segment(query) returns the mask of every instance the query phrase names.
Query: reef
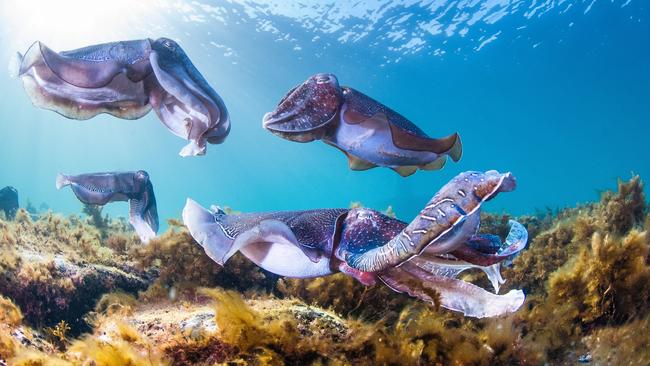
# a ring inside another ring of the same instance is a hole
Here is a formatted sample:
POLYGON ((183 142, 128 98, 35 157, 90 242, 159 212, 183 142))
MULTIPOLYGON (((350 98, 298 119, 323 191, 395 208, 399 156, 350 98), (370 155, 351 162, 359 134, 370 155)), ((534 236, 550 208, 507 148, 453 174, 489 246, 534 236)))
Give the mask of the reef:
MULTIPOLYGON (((502 269, 507 280, 502 291, 522 287, 528 299, 520 311, 500 318, 472 319, 396 293, 381 285, 366 287, 344 274, 306 280, 281 278, 265 272, 242 256, 236 256, 223 268, 211 261, 178 221, 170 220, 167 231, 143 247, 126 222, 106 217, 64 217, 48 212, 33 220, 23 209, 18 211, 14 220, 0 220, 0 365, 205 365, 220 364, 245 365, 560 365, 577 363, 646 365, 650 362, 648 329, 650 317, 650 216, 639 176, 619 183, 617 190, 603 193, 598 202, 516 218, 506 213, 483 214, 481 230, 506 236, 511 217, 527 226, 530 236, 528 247, 502 269)), ((463 280, 486 284, 484 273, 468 271, 463 280)))
MULTIPOLYGON (((25 210, 20 209, 17 213, 14 221, 0 221, 1 254, 0 259, 0 293, 13 301, 21 309, 26 323, 35 327, 51 327, 62 321, 68 322, 72 334, 78 334, 89 329, 84 318, 103 294, 120 290, 133 293, 147 289, 153 278, 151 273, 137 270, 126 254, 120 255, 109 246, 102 244, 100 230, 75 216, 67 218, 49 212, 34 220, 25 210)), ((112 226, 115 233, 105 243, 109 245, 120 232, 119 223, 112 226)))

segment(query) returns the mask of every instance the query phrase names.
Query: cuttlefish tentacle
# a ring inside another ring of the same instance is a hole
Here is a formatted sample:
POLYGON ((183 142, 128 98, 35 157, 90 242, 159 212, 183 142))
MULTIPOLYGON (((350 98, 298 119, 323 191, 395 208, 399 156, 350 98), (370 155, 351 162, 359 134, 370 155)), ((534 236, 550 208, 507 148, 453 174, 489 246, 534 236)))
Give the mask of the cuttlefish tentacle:
POLYGON ((349 167, 353 170, 365 170, 379 166, 391 168, 403 176, 413 174, 417 169, 430 170, 442 169, 449 155, 456 162, 462 157, 462 144, 457 133, 438 139, 432 139, 414 124, 396 112, 353 88, 339 86, 337 78, 332 74, 316 74, 300 85, 291 89, 282 99, 274 111, 266 114, 263 120, 263 126, 272 133, 289 140, 299 142, 309 142, 320 139, 326 143, 339 149, 348 157, 349 167))
POLYGON ((512 290, 506 294, 502 295, 493 294, 473 284, 445 276, 434 275, 409 261, 400 266, 387 270, 378 277, 393 290, 399 292, 404 292, 412 296, 428 302, 434 303, 432 296, 434 292, 440 294, 440 305, 448 309, 461 312, 465 315, 479 318, 492 317, 514 312, 523 304, 525 297, 521 290, 512 290))
POLYGON ((56 180, 56 188, 60 189, 66 186, 70 186, 77 198, 85 204, 104 205, 111 202, 124 201, 129 201, 130 207, 129 212, 130 222, 142 241, 146 243, 156 236, 159 226, 156 201, 152 184, 148 174, 144 170, 134 172, 119 172, 83 174, 75 176, 71 175, 59 174, 56 180))
POLYGON ((35 106, 55 111, 68 118, 82 120, 91 118, 101 113, 107 113, 123 119, 139 119, 153 108, 161 121, 171 132, 191 142, 181 150, 181 156, 201 155, 205 153, 207 143, 215 144, 222 143, 230 132, 230 122, 225 103, 199 72, 179 45, 169 39, 161 38, 156 40, 149 39, 108 43, 86 47, 75 50, 56 53, 41 43, 36 41, 24 56, 18 54, 18 74, 28 95, 35 106))

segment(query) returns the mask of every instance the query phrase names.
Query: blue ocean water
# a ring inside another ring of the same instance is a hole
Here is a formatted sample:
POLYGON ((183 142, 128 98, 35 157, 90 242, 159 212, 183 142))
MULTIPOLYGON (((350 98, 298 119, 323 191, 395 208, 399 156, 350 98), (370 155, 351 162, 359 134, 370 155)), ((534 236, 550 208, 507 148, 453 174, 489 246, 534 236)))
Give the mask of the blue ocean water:
MULTIPOLYGON (((8 70, 0 73, 0 186, 11 185, 19 190, 22 205, 46 203, 55 212, 80 213, 81 205, 70 191, 55 191, 55 174, 144 169, 150 173, 156 192, 161 219, 179 218, 186 196, 206 205, 214 203, 247 212, 348 206, 354 200, 379 210, 391 205, 399 217, 409 221, 444 183, 461 171, 494 169, 513 172, 519 183, 517 191, 503 195, 487 206, 488 210, 523 214, 595 200, 599 191, 615 187, 617 177, 628 178, 634 173, 650 180, 650 23, 648 3, 640 0, 454 1, 316 1, 248 0, 216 1, 160 0, 95 2, 74 0, 61 2, 4 0, 0 8, 0 59, 9 62, 16 50, 23 52, 37 39, 58 51, 114 40, 167 37, 176 40, 229 106, 233 130, 223 145, 209 145, 207 156, 183 158, 176 155, 185 142, 170 134, 152 113, 138 121, 127 121, 104 115, 87 121, 74 121, 32 106, 18 79, 11 78, 8 70), (262 129, 261 120, 290 88, 317 72, 335 73, 342 85, 350 85, 400 112, 432 136, 441 137, 459 131, 465 148, 462 160, 438 172, 419 172, 405 179, 385 168, 353 173, 342 153, 320 142, 300 144, 283 140, 262 129)), ((128 214, 126 204, 110 204, 104 211, 117 216, 128 214)))

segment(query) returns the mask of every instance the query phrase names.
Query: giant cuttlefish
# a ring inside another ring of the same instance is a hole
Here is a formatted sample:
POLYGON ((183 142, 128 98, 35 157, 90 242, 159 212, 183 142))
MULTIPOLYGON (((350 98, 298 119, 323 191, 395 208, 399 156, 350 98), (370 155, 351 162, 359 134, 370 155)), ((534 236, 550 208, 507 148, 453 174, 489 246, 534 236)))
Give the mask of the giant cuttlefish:
POLYGON ((123 201, 129 201, 130 209, 129 215, 131 224, 142 241, 146 243, 156 236, 159 226, 156 202, 152 183, 147 172, 140 170, 133 172, 114 172, 83 174, 74 176, 70 175, 58 174, 56 181, 56 188, 60 189, 69 185, 79 200, 86 204, 97 205, 104 205, 110 202, 123 201))
POLYGON ((28 95, 35 106, 55 111, 70 119, 85 120, 104 112, 123 119, 139 119, 153 108, 161 121, 172 133, 191 142, 180 151, 181 156, 204 155, 206 150, 206 143, 217 144, 223 142, 230 130, 229 116, 224 102, 199 72, 179 45, 166 37, 155 40, 150 39, 115 42, 90 46, 74 50, 56 53, 40 42, 35 42, 24 55, 17 54, 18 74, 28 95))
POLYGON ((458 133, 439 139, 429 138, 421 129, 401 115, 377 101, 354 89, 340 86, 336 77, 332 74, 316 74, 300 85, 290 90, 280 102, 274 111, 266 114, 263 120, 263 126, 272 133, 289 140, 299 142, 309 142, 320 139, 342 151, 348 157, 349 167, 353 170, 365 170, 378 166, 389 167, 403 176, 412 175, 417 169, 436 170, 443 168, 448 155, 456 162, 462 157, 462 146, 458 133))
POLYGON ((510 221, 511 231, 503 243, 497 236, 478 233, 481 204, 500 193, 515 189, 515 180, 511 173, 501 174, 495 171, 462 173, 447 184, 434 196, 415 219, 409 224, 370 209, 326 209, 302 211, 240 214, 230 215, 215 207, 208 211, 189 198, 183 212, 183 220, 193 237, 213 260, 222 265, 238 250, 261 268, 282 276, 302 278, 317 277, 339 272, 352 276, 365 285, 372 285, 379 280, 397 292, 403 292, 425 301, 433 302, 430 289, 437 290, 443 307, 474 317, 490 317, 516 311, 524 302, 524 293, 519 289, 498 296, 499 287, 504 281, 500 274, 500 263, 516 254, 525 247, 528 237, 526 229, 515 221, 510 221), (457 279, 458 274, 469 268, 479 268, 486 273, 497 294, 489 292, 476 285, 457 279))

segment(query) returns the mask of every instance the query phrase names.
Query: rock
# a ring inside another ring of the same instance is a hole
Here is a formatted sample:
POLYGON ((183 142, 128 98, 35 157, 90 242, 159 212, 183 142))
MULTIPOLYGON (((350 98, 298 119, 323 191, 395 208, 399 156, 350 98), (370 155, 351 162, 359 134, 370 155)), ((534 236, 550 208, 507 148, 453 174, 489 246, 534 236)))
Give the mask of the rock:
POLYGON ((102 295, 117 291, 121 291, 134 294, 147 289, 153 280, 147 274, 134 270, 126 270, 105 265, 89 263, 74 263, 60 255, 46 255, 24 250, 19 253, 19 266, 10 273, 0 276, 0 292, 11 299, 21 309, 26 323, 33 326, 52 327, 64 319, 70 326, 70 334, 75 335, 90 329, 84 318, 86 314, 94 309, 96 303, 102 295))
POLYGON ((13 219, 19 207, 18 196, 18 192, 14 187, 8 186, 0 189, 0 211, 4 212, 5 217, 9 219, 13 219))
MULTIPOLYGON (((239 344, 230 344, 221 338, 219 326, 216 320, 216 312, 220 311, 219 306, 206 299, 196 298, 193 302, 179 301, 140 305, 126 315, 104 317, 97 327, 94 336, 111 345, 124 339, 124 324, 134 329, 141 338, 136 342, 142 354, 146 354, 148 345, 153 345, 176 365, 210 364, 231 361, 243 355, 239 344)), ((345 321, 334 314, 322 309, 289 299, 259 298, 247 300, 245 306, 255 312, 265 324, 273 319, 294 319, 296 326, 295 334, 304 339, 327 339, 331 342, 342 344, 346 343, 350 331, 345 321)), ((233 311, 227 307, 224 311, 233 311)))

